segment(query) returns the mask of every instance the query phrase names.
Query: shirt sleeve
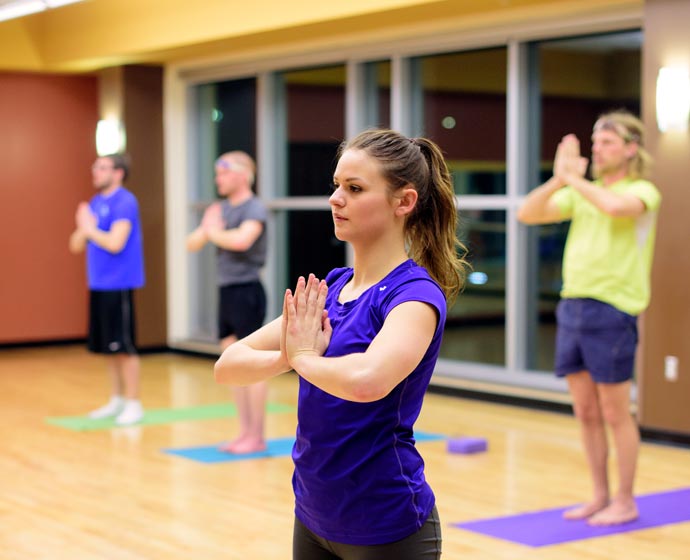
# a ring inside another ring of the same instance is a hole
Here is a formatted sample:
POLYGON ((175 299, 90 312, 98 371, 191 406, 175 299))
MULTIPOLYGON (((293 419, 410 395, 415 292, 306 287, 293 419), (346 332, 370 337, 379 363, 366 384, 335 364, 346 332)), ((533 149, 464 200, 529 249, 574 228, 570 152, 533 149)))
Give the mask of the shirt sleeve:
POLYGON ((112 219, 111 224, 121 220, 128 220, 132 225, 136 224, 138 212, 138 204, 136 199, 133 195, 131 196, 123 197, 112 209, 112 219))
POLYGON ((658 209, 661 201, 661 195, 658 189, 651 183, 647 181, 637 181, 632 184, 626 192, 640 199, 644 203, 647 210, 650 211, 654 211, 658 209))
POLYGON ((562 215, 562 219, 565 220, 572 217, 574 202, 574 192, 572 188, 567 186, 556 191, 551 197, 558 207, 562 215))
POLYGON ((439 286, 430 279, 419 278, 404 283, 392 290, 384 300, 382 308, 384 319, 396 306, 409 301, 417 301, 429 304, 437 311, 438 321, 437 329, 444 327, 445 323, 447 306, 445 295, 439 286))
POLYGON ((264 205, 258 200, 254 198, 254 203, 249 206, 248 211, 244 217, 244 220, 255 220, 265 224, 267 221, 268 216, 267 211, 264 205))

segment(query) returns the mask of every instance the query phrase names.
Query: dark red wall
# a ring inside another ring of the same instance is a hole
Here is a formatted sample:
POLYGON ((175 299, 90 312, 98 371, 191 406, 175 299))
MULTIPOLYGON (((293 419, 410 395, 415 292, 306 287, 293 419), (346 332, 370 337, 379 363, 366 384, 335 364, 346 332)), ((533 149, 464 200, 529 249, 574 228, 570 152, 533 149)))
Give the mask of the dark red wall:
POLYGON ((81 338, 86 335, 87 299, 84 258, 74 256, 68 252, 68 238, 74 227, 74 212, 79 201, 86 200, 93 194, 90 179, 90 167, 96 155, 94 138, 98 112, 98 85, 96 77, 86 76, 75 77, 8 73, 0 73, 0 342, 5 343, 81 338))

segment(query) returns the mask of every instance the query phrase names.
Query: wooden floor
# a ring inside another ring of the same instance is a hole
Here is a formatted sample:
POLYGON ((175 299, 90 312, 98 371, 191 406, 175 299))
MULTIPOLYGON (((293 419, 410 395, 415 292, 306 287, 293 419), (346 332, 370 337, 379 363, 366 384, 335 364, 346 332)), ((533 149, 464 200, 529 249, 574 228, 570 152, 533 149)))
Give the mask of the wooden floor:
MULTIPOLYGON (((293 516, 291 484, 292 463, 289 457, 207 465, 162 453, 162 448, 213 445, 234 434, 236 419, 192 421, 106 431, 76 432, 46 424, 45 417, 80 415, 108 398, 103 361, 78 347, 0 350, 0 560, 51 559, 164 560, 290 559, 293 516)), ((571 416, 429 394, 416 428, 452 436, 470 435, 488 438, 489 452, 470 456, 448 454, 442 441, 418 444, 427 464, 427 476, 435 491, 443 526, 444 559, 547 559, 552 560, 611 559, 690 559, 690 522, 543 548, 531 548, 450 527, 450 523, 564 506, 578 502, 588 495, 589 487, 576 424, 571 416)), ((148 409, 190 406, 228 401, 230 390, 213 384, 212 360, 171 354, 143 356, 143 402, 148 409)), ((690 449, 654 444, 642 444, 637 489, 640 494, 690 486, 690 449)), ((296 376, 286 375, 271 382, 269 401, 292 405, 296 402, 296 376)), ((290 412, 268 415, 268 437, 293 436, 297 416, 290 412)))

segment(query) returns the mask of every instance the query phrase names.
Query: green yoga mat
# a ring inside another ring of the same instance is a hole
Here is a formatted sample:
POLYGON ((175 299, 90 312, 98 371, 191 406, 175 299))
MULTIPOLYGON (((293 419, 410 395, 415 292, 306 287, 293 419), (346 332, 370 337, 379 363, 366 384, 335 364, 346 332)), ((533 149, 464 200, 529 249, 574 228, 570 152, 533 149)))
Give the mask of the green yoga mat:
MULTIPOLYGON (((162 424, 179 421, 207 420, 234 416, 238 413, 234 405, 227 403, 220 403, 183 408, 146 410, 143 419, 135 425, 149 425, 162 424)), ((90 431, 117 428, 114 417, 103 419, 92 419, 82 416, 74 417, 49 417, 45 419, 47 423, 76 431, 90 431)), ((282 413, 295 411, 294 407, 280 404, 269 403, 266 409, 268 413, 282 413)))

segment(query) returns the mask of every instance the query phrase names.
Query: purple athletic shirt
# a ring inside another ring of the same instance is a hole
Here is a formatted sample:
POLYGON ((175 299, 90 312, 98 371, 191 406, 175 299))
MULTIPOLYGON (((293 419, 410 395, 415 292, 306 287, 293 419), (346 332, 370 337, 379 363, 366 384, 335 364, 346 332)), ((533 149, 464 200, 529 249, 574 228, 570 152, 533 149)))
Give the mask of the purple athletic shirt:
POLYGON ((100 247, 90 240, 87 245, 87 267, 88 285, 91 290, 116 290, 141 288, 144 284, 144 270, 142 240, 138 203, 136 198, 130 191, 120 186, 109 197, 98 193, 91 199, 90 204, 91 211, 97 216, 99 230, 110 231, 113 223, 119 220, 128 220, 131 224, 131 231, 123 249, 119 253, 114 254, 100 247))
POLYGON ((422 301, 436 309, 439 321, 431 343, 418 367, 383 399, 369 403, 356 403, 332 396, 299 377, 298 427, 292 455, 295 465, 293 484, 296 500, 295 514, 304 525, 322 538, 351 545, 369 545, 390 543, 407 537, 421 528, 434 506, 435 497, 424 476, 424 463, 415 446, 413 431, 439 352, 446 316, 446 299, 441 289, 424 268, 409 259, 354 300, 342 304, 337 301, 342 288, 352 278, 352 268, 333 269, 326 278, 329 288, 326 305, 334 332, 325 356, 338 356, 365 351, 381 328, 389 312, 398 305, 407 301, 422 301))

